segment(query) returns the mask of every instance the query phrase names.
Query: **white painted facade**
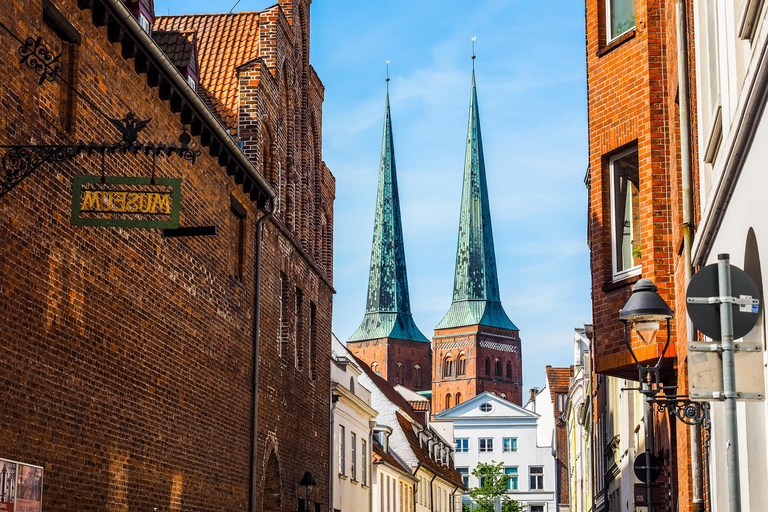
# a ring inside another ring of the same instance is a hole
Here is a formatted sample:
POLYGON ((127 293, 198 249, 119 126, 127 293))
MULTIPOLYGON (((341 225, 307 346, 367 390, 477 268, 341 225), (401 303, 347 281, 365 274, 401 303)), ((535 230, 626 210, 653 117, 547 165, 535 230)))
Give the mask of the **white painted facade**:
POLYGON ((480 482, 470 473, 481 462, 502 462, 510 475, 516 470, 516 490, 514 480, 510 482, 509 498, 530 506, 533 511, 556 512, 555 481, 555 460, 553 454, 553 439, 554 425, 551 402, 548 397, 536 401, 536 406, 545 411, 539 413, 518 406, 489 392, 485 392, 435 416, 435 422, 453 422, 453 438, 456 448, 454 459, 456 468, 466 472, 467 487, 478 487, 480 482))
POLYGON ((571 470, 569 477, 569 489, 570 511, 575 512, 588 512, 592 509, 593 483, 592 460, 593 460, 592 439, 592 383, 590 361, 590 342, 585 333, 584 329, 575 329, 574 338, 574 375, 570 385, 563 416, 567 426, 569 466, 571 470))
POLYGON ((371 512, 372 464, 372 433, 377 413, 371 406, 371 392, 360 383, 361 370, 351 359, 343 346, 334 337, 333 358, 331 362, 331 384, 332 402, 331 411, 332 425, 331 496, 333 510, 343 512, 371 512))
MULTIPOLYGON (((696 0, 694 13, 698 103, 700 188, 702 217, 694 238, 692 261, 700 265, 716 263, 718 254, 728 252, 732 264, 740 267, 752 276, 762 293, 768 273, 768 202, 765 197, 768 190, 768 121, 764 109, 768 95, 768 2, 753 0, 714 1, 696 0)), ((739 402, 738 407, 742 512, 766 511, 768 494, 768 405, 764 402, 739 402)), ((712 406, 712 437, 709 472, 712 491, 712 510, 728 510, 728 499, 724 405, 716 401, 712 406)), ((763 347, 763 376, 768 380, 768 353, 766 349, 764 308, 758 324, 744 340, 761 343, 763 347)))

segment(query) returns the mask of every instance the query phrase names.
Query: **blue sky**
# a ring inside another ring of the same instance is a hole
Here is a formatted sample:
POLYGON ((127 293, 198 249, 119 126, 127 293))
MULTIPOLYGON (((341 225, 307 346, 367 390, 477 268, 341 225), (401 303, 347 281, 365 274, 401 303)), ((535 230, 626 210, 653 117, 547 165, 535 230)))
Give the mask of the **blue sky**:
MULTIPOLYGON (((385 100, 385 63, 389 58, 392 118, 412 309, 417 326, 429 337, 451 303, 471 77, 471 37, 476 36, 476 66, 478 95, 502 302, 509 316, 521 330, 524 388, 544 385, 544 365, 570 365, 573 360, 573 328, 591 320, 589 263, 586 242, 586 191, 583 181, 587 164, 587 138, 584 9, 582 2, 532 2, 528 0, 479 0, 468 2, 445 0, 400 1, 315 0, 312 5, 310 60, 325 85, 323 157, 338 181, 335 208, 335 269, 334 332, 344 341, 362 321, 365 304, 385 100)), ((236 0, 155 0, 157 14, 228 12, 236 0)), ((241 0, 236 11, 260 10, 271 4, 260 0, 241 0)))

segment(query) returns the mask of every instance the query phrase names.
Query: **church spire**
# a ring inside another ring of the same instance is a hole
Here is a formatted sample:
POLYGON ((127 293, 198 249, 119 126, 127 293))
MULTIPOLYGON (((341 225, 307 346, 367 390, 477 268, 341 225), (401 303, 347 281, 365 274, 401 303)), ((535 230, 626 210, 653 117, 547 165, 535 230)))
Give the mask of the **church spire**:
POLYGON ((483 325, 514 330, 518 330, 501 307, 485 170, 474 69, 474 53, 470 110, 466 150, 454 286, 453 301, 448 313, 435 329, 442 329, 472 325, 483 325))
POLYGON ((359 328, 349 339, 350 342, 384 338, 394 338, 428 343, 427 339, 416 326, 411 315, 397 183, 389 98, 389 93, 387 88, 385 119, 378 187, 376 209, 369 278, 368 293, 365 316, 359 328))

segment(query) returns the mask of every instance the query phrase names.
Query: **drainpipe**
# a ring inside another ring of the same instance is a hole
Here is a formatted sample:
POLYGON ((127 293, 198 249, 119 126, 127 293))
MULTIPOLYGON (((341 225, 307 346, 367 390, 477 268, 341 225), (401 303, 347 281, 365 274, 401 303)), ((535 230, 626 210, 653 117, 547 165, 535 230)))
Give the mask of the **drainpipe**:
MULTIPOLYGON (((693 228, 692 213, 691 170, 690 145, 688 62, 687 47, 688 43, 685 24, 685 0, 677 0, 676 7, 677 54, 678 72, 678 88, 680 120, 680 138, 683 214, 684 269, 686 289, 693 273, 691 253, 692 249, 692 232, 693 228)), ((691 440, 691 452, 692 502, 692 512, 701 512, 704 507, 703 493, 701 441, 701 425, 689 425, 689 433, 691 440)), ((686 318, 687 340, 693 339, 693 328, 691 320, 686 318)))
MULTIPOLYGON (((334 449, 333 442, 335 431, 334 421, 335 415, 335 411, 339 397, 331 393, 331 403, 332 403, 330 415, 330 447, 331 461, 333 461, 334 449)), ((334 488, 334 478, 333 463, 330 464, 329 471, 329 511, 334 511, 334 496, 333 492, 334 488)))
POLYGON ((252 426, 251 467, 250 500, 249 512, 256 512, 256 496, 259 488, 257 480, 258 407, 259 393, 259 353, 260 319, 261 266, 262 256, 262 235, 264 222, 272 217, 274 210, 274 197, 269 202, 267 212, 256 222, 255 259, 255 282, 253 336, 253 363, 252 406, 253 413, 252 426))
POLYGON ((430 510, 431 512, 435 512, 434 503, 434 492, 433 483, 435 479, 438 476, 435 473, 430 481, 430 510))

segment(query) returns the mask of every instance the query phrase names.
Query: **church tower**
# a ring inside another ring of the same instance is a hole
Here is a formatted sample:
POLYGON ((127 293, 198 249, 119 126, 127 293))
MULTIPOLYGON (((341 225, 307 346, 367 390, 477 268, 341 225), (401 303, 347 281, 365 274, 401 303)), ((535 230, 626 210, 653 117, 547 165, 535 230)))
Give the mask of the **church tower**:
POLYGON ((431 390, 431 347, 429 341, 416 326, 411 315, 398 192, 389 99, 387 90, 384 130, 379 176, 366 312, 360 327, 347 341, 347 348, 357 357, 365 362, 392 385, 400 384, 414 391, 431 390))
POLYGON ((435 328, 432 400, 432 413, 436 414, 485 391, 492 392, 518 405, 522 405, 522 388, 521 344, 518 329, 508 317, 501 305, 490 214, 474 70, 473 70, 470 108, 454 284, 453 301, 447 314, 435 328))

